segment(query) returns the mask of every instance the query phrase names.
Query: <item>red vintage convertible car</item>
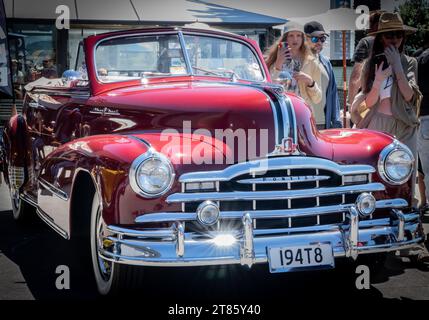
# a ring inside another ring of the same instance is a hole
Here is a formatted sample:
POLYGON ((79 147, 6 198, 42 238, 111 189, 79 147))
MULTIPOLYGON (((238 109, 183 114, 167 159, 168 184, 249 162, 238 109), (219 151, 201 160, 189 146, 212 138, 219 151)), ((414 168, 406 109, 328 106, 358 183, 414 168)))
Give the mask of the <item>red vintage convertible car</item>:
POLYGON ((414 159, 408 148, 387 134, 367 130, 337 129, 318 131, 310 108, 298 96, 284 93, 281 86, 273 84, 257 43, 247 38, 219 31, 170 27, 116 32, 87 37, 80 46, 76 66, 80 71, 78 79, 64 78, 52 83, 29 88, 24 101, 23 114, 12 117, 4 132, 2 171, 10 189, 14 219, 23 221, 33 208, 43 221, 68 240, 85 239, 80 243, 91 250, 94 273, 100 294, 110 294, 138 279, 146 267, 193 266, 268 263, 271 273, 335 267, 335 258, 348 257, 355 259, 362 254, 378 254, 410 247, 424 240, 419 215, 412 206, 414 159))

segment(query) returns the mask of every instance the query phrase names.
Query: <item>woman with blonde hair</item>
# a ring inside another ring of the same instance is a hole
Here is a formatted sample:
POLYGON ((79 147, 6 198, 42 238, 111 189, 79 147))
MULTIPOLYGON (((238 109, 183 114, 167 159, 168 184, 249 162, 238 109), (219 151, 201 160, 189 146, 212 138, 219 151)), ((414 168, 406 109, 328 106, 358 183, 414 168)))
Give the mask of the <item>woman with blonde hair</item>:
POLYGON ((297 70, 292 70, 292 75, 293 79, 297 84, 296 88, 291 89, 300 96, 312 107, 315 114, 319 111, 323 112, 323 107, 319 105, 322 101, 321 78, 321 73, 320 66, 308 47, 305 42, 305 36, 303 27, 297 24, 289 24, 286 31, 268 50, 266 56, 266 63, 270 71, 272 80, 276 82, 283 82, 278 78, 284 70, 288 62, 295 61, 297 65, 302 66, 297 70))

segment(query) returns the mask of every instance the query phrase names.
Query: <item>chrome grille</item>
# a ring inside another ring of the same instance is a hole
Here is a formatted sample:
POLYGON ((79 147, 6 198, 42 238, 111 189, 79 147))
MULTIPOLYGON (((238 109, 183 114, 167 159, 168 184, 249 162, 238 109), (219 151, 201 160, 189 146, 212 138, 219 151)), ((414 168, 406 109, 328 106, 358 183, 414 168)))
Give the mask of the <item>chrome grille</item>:
MULTIPOLYGON (((269 159, 264 163, 250 162, 233 165, 221 171, 186 173, 181 176, 182 192, 170 195, 166 201, 170 203, 181 203, 183 217, 193 216, 199 204, 207 200, 215 201, 219 206, 221 213, 221 221, 210 229, 231 229, 237 224, 244 213, 251 213, 255 230, 297 228, 318 225, 343 223, 347 218, 346 213, 355 202, 358 195, 364 192, 384 191, 384 186, 379 183, 371 183, 371 174, 375 171, 373 167, 365 165, 339 165, 328 160, 308 157, 278 157, 269 159)), ((188 230, 201 231, 208 227, 202 227, 193 219, 186 224, 188 230)))

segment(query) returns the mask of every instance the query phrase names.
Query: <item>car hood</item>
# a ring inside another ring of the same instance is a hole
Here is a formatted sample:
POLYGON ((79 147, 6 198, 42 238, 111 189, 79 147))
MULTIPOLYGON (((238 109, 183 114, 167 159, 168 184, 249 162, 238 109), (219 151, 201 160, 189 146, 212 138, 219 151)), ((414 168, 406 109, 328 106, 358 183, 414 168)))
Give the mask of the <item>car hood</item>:
POLYGON ((270 153, 275 147, 275 119, 270 100, 261 88, 237 83, 224 83, 204 81, 188 81, 183 82, 145 85, 116 89, 92 98, 90 102, 91 107, 98 111, 105 110, 105 118, 112 122, 110 126, 112 133, 162 132, 164 130, 206 135, 216 138, 223 135, 236 140, 235 145, 232 149, 242 148, 247 140, 247 148, 256 148, 255 153, 262 155, 265 148, 270 153), (117 119, 121 119, 116 126, 117 119))

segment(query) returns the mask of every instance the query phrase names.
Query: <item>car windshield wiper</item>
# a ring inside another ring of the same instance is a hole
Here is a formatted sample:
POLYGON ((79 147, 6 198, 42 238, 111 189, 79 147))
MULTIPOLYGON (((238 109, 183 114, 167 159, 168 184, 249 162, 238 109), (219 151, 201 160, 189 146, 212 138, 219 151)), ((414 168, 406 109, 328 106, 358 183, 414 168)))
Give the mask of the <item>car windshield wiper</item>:
POLYGON ((213 71, 209 70, 199 67, 192 66, 193 69, 204 72, 210 74, 216 75, 222 77, 224 77, 223 73, 213 71))
POLYGON ((241 78, 232 70, 228 70, 214 71, 209 70, 199 67, 192 66, 193 69, 201 71, 206 73, 211 74, 222 77, 227 77, 232 81, 234 82, 241 78), (225 72, 229 74, 229 76, 225 76, 225 72))

